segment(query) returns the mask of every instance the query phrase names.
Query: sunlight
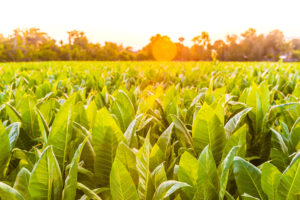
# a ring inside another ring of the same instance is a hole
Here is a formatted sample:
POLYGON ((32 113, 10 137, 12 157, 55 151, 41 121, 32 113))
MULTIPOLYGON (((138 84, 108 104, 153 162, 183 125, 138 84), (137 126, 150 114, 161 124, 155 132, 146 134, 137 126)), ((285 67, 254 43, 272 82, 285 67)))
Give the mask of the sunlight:
POLYGON ((166 37, 163 37, 156 40, 153 45, 152 51, 153 57, 154 55, 155 60, 160 61, 170 61, 174 59, 176 55, 177 51, 177 47, 176 46, 170 39, 166 37))

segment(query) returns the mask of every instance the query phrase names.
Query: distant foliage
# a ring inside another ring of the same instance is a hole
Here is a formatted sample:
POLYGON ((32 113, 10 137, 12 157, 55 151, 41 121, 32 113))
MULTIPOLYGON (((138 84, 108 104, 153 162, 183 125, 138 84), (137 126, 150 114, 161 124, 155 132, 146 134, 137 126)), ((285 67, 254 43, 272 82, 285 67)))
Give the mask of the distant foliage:
POLYGON ((295 39, 287 41, 281 31, 275 30, 267 34, 257 34, 256 29, 250 28, 239 36, 235 35, 228 35, 225 40, 217 40, 212 42, 208 32, 203 32, 192 39, 193 46, 189 47, 184 45, 185 38, 180 37, 177 42, 172 42, 169 37, 158 34, 150 38, 149 44, 139 50, 134 50, 130 47, 126 47, 112 42, 106 42, 102 45, 98 43, 93 43, 89 41, 84 32, 74 30, 68 32, 68 42, 56 41, 38 28, 31 28, 23 31, 19 29, 14 30, 13 34, 7 37, 0 34, 0 62, 11 61, 39 61, 62 60, 94 60, 109 61, 120 60, 124 61, 129 60, 158 60, 197 61, 219 60, 224 61, 276 61, 282 58, 291 61, 296 61, 300 60, 299 52, 300 50, 300 39, 295 39))

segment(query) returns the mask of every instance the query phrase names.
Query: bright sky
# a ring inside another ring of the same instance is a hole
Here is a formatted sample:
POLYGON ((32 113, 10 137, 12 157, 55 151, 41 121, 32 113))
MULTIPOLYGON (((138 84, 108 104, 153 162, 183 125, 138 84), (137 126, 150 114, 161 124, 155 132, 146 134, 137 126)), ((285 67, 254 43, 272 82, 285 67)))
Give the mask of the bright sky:
POLYGON ((287 37, 300 37, 300 23, 299 16, 300 0, 0 0, 0 32, 6 36, 13 33, 13 29, 18 27, 22 28, 37 27, 46 32, 52 37, 57 40, 67 40, 67 32, 74 29, 84 31, 88 37, 93 42, 98 42, 111 41, 128 46, 132 46, 136 49, 141 47, 148 43, 151 36, 157 33, 169 35, 173 41, 177 41, 178 37, 182 36, 185 38, 188 45, 193 36, 199 35, 203 31, 208 31, 212 39, 224 39, 227 34, 232 33, 241 33, 251 27, 255 28, 259 33, 266 33, 274 29, 281 29, 287 37))

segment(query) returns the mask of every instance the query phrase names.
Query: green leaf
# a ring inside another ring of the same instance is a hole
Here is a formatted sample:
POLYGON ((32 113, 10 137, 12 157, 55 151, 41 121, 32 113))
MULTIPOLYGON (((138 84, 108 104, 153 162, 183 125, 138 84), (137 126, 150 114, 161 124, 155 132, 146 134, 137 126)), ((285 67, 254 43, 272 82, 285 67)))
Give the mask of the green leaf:
POLYGON ((223 161, 220 166, 221 173, 220 178, 220 183, 219 200, 225 199, 224 198, 224 196, 226 192, 226 189, 229 176, 230 169, 233 162, 234 157, 236 153, 239 148, 238 146, 234 146, 227 155, 223 161))
POLYGON ((288 167, 282 174, 279 185, 277 191, 278 191, 278 195, 277 199, 291 200, 300 198, 299 197, 300 191, 300 154, 297 154, 294 158, 291 163, 288 167))
POLYGON ((245 193, 241 195, 243 200, 260 200, 260 199, 252 196, 248 194, 245 193))
POLYGON ((114 95, 115 100, 114 101, 111 107, 111 112, 116 115, 117 118, 119 122, 121 130, 124 132, 132 121, 134 120, 135 116, 135 110, 133 105, 130 99, 127 95, 126 93, 121 90, 118 90, 114 95))
POLYGON ((102 200, 95 192, 86 186, 81 183, 77 182, 77 189, 78 189, 84 192, 85 195, 90 198, 94 200, 102 200))
POLYGON ((225 127, 224 127, 227 134, 230 135, 238 129, 241 123, 247 114, 249 112, 253 109, 251 108, 246 108, 235 115, 226 123, 225 127))
POLYGON ((137 147, 138 145, 136 131, 137 127, 138 127, 143 116, 143 114, 141 114, 137 116, 129 125, 124 134, 124 138, 125 137, 127 142, 130 148, 131 147, 137 147))
POLYGON ((199 165, 197 183, 197 189, 196 194, 195 194, 197 199, 210 199, 212 200, 217 199, 218 195, 219 187, 219 180, 217 171, 216 166, 216 164, 209 146, 206 146, 201 153, 198 160, 199 161, 199 165))
POLYGON ((21 194, 15 189, 8 185, 4 183, 0 182, 0 198, 4 200, 25 200, 21 194))
POLYGON ((162 182, 167 181, 167 176, 165 171, 164 164, 162 163, 156 167, 151 174, 151 177, 153 181, 155 188, 159 188, 158 187, 162 182))
POLYGON ((187 199, 192 199, 195 192, 196 192, 197 182, 199 174, 198 172, 199 170, 199 163, 197 159, 192 155, 188 152, 187 151, 183 153, 180 159, 178 171, 178 180, 182 182, 184 182, 188 184, 193 187, 185 188, 184 187, 183 191, 187 197, 187 199))
POLYGON ((13 122, 22 122, 22 117, 18 111, 12 106, 10 104, 6 104, 6 111, 12 123, 13 122))
POLYGON ((59 165, 56 159, 53 151, 51 146, 48 146, 43 152, 40 158, 33 168, 30 178, 29 183, 29 190, 31 199, 43 200, 43 199, 47 200, 49 199, 60 200, 61 198, 63 184, 62 177, 59 165))
MULTIPOLYGON (((111 190, 108 188, 103 187, 101 188, 97 188, 92 190, 92 192, 93 192, 98 195, 99 194, 104 192, 108 192, 111 190)), ((88 200, 92 199, 92 196, 88 196, 85 194, 79 199, 82 200, 88 200)))
POLYGON ((119 142, 123 141, 124 139, 122 132, 110 114, 104 106, 102 109, 98 111, 96 118, 95 124, 92 133, 92 141, 94 149, 96 155, 94 165, 94 169, 97 180, 97 184, 99 184, 106 187, 109 183, 109 177, 111 169, 119 142))
POLYGON ((63 173, 67 160, 67 156, 69 152, 71 138, 72 136, 72 112, 73 114, 75 96, 73 96, 68 99, 61 107, 55 118, 55 119, 51 128, 47 144, 47 146, 52 145, 53 145, 53 149, 58 162, 60 167, 63 173))
POLYGON ((175 115, 171 115, 173 114, 170 115, 174 124, 180 135, 179 134, 179 138, 183 140, 185 144, 186 144, 194 151, 195 155, 196 155, 196 154, 193 143, 193 139, 191 135, 183 122, 175 115))
POLYGON ((253 165, 250 163, 239 157, 235 157, 234 160, 234 175, 239 193, 241 196, 245 193, 262 200, 267 199, 261 188, 261 171, 253 165))
POLYGON ((239 146, 238 153, 237 151, 237 156, 244 157, 246 154, 246 139, 247 131, 248 129, 246 124, 245 124, 231 135, 227 141, 225 146, 223 150, 222 159, 223 161, 225 158, 234 146, 239 146))
POLYGON ((160 136, 157 141, 157 144, 161 150, 161 151, 165 153, 166 156, 166 154, 167 148, 169 147, 171 138, 172 131, 175 124, 173 123, 171 123, 171 124, 160 136))
POLYGON ((116 161, 116 159, 120 160, 129 172, 135 184, 136 183, 137 185, 138 181, 138 174, 136 166, 136 156, 135 154, 125 143, 121 142, 118 147, 115 158, 116 161))
POLYGON ((19 148, 14 148, 12 152, 12 157, 18 159, 22 160, 24 163, 24 161, 28 163, 28 165, 26 167, 31 170, 34 166, 36 161, 36 157, 34 153, 24 150, 18 149, 19 148))
POLYGON ((11 124, 5 128, 8 133, 10 144, 10 149, 12 152, 12 150, 15 146, 19 137, 20 133, 20 129, 21 123, 17 122, 11 124))
POLYGON ((2 124, 1 120, 0 122, 0 153, 1 151, 0 158, 0 179, 2 179, 6 174, 7 169, 10 161, 11 156, 10 151, 10 143, 9 136, 6 131, 2 124))
POLYGON ((22 102, 20 105, 20 110, 22 118, 22 125, 25 125, 27 132, 28 136, 29 134, 31 138, 37 138, 41 135, 38 121, 37 116, 37 112, 36 114, 35 109, 36 103, 34 98, 26 95, 26 96, 22 98, 22 102))
POLYGON ((138 200, 139 198, 135 185, 129 173, 126 168, 122 163, 122 162, 117 159, 116 159, 113 164, 110 176, 110 183, 111 193, 113 200, 138 200))
POLYGON ((164 162, 167 156, 167 150, 170 144, 171 137, 173 126, 174 128, 174 123, 170 123, 172 124, 161 134, 156 143, 153 147, 151 151, 150 158, 150 167, 151 171, 155 168, 161 163, 164 162))
POLYGON ((97 113, 97 106, 95 102, 96 101, 92 101, 88 106, 86 110, 88 122, 89 122, 89 127, 92 128, 94 127, 94 125, 97 113))
POLYGON ((17 190, 26 200, 30 200, 30 196, 28 188, 30 176, 31 175, 29 171, 25 168, 22 168, 18 173, 15 181, 14 184, 13 188, 17 190))
POLYGON ((48 124, 42 113, 39 111, 40 110, 36 108, 36 110, 38 114, 38 119, 40 130, 40 131, 42 134, 43 140, 44 138, 44 143, 47 143, 48 137, 50 132, 48 124))
POLYGON ((220 161, 222 154, 223 149, 225 145, 226 139, 226 137, 223 125, 219 119, 215 112, 209 105, 205 104, 204 104, 197 114, 192 127, 192 133, 194 142, 194 146, 197 151, 197 152, 201 152, 208 144, 210 147, 215 159, 217 163, 220 161))
POLYGON ((270 106, 269 99, 270 94, 269 93, 268 87, 266 82, 262 82, 258 87, 256 84, 253 84, 249 92, 246 103, 248 106, 253 108, 249 114, 249 116, 253 123, 255 133, 259 134, 261 132, 263 123, 263 119, 268 110, 270 106))
POLYGON ((159 164, 165 161, 165 152, 163 152, 157 144, 155 144, 152 149, 150 155, 150 171, 154 170, 159 164))
POLYGON ((278 186, 280 181, 281 173, 275 166, 269 163, 264 163, 262 167, 261 181, 261 185, 263 190, 268 197, 269 200, 276 200, 277 198, 277 194, 276 196, 278 186))
POLYGON ((300 150, 300 116, 295 122, 292 128, 291 127, 290 136, 290 141, 289 141, 294 151, 296 151, 300 150))
POLYGON ((148 135, 144 142, 143 146, 141 147, 136 156, 137 169, 138 171, 139 177, 138 192, 140 199, 144 199, 146 200, 151 198, 153 193, 153 184, 151 179, 150 164, 150 159, 151 145, 149 139, 149 135, 148 135))
POLYGON ((65 181, 65 183, 62 196, 64 200, 71 200, 75 199, 76 195, 77 180, 78 172, 78 165, 82 151, 86 142, 87 142, 89 136, 84 139, 84 140, 78 147, 73 157, 70 168, 69 173, 65 181))
POLYGON ((169 180, 160 184, 155 193, 153 197, 153 200, 162 200, 168 197, 175 192, 181 188, 186 187, 191 187, 188 184, 181 182, 173 180, 169 180))

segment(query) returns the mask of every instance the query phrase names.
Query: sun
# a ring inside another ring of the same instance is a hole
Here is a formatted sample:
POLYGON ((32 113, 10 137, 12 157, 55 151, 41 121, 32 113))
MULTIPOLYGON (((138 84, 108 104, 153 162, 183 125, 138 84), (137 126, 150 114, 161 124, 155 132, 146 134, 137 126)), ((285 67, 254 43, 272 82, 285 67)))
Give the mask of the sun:
POLYGON ((153 45, 152 51, 153 57, 154 55, 155 60, 160 61, 170 61, 174 59, 176 55, 177 51, 176 43, 175 45, 169 38, 163 37, 155 41, 153 45))

